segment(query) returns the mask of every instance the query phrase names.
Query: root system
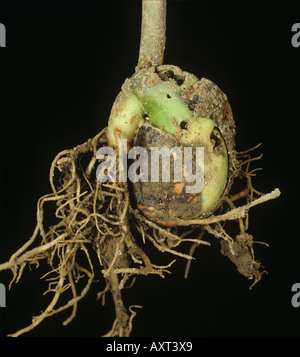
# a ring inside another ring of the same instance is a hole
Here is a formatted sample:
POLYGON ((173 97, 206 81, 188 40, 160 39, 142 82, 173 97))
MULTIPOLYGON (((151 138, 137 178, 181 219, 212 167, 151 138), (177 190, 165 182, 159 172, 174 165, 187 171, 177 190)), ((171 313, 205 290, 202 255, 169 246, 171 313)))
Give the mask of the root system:
MULTIPOLYGON (((154 274, 162 277, 171 272, 171 267, 177 257, 187 259, 185 275, 187 277, 195 248, 202 244, 209 245, 203 238, 207 233, 220 240, 221 252, 235 264, 239 272, 252 281, 251 287, 257 283, 265 271, 260 262, 255 259, 253 237, 247 232, 249 224, 249 208, 279 196, 280 192, 277 188, 269 194, 262 194, 253 188, 251 180, 258 169, 250 169, 251 162, 258 160, 260 156, 251 158, 251 151, 237 153, 237 165, 235 170, 234 179, 244 183, 242 191, 227 195, 215 215, 195 220, 178 220, 177 227, 165 228, 150 221, 138 211, 132 202, 129 188, 126 183, 111 183, 101 184, 96 178, 96 169, 98 164, 96 153, 100 146, 107 146, 106 128, 97 135, 83 144, 72 149, 63 151, 56 156, 51 166, 49 178, 52 192, 40 198, 37 205, 37 223, 33 235, 19 250, 12 255, 9 261, 0 265, 0 270, 10 269, 14 275, 9 286, 19 281, 26 266, 33 264, 38 265, 41 260, 47 260, 49 271, 44 277, 48 282, 48 288, 45 292, 53 295, 51 302, 39 316, 33 317, 31 324, 9 336, 19 336, 33 329, 48 317, 67 309, 71 310, 70 316, 64 321, 64 325, 69 324, 76 315, 78 302, 85 297, 95 279, 95 272, 101 272, 106 284, 104 291, 99 295, 104 300, 105 294, 110 290, 115 306, 115 319, 111 329, 106 336, 129 336, 132 328, 132 321, 136 313, 137 305, 125 307, 122 298, 122 291, 125 286, 131 286, 136 276, 154 274), (161 253, 168 253, 171 257, 169 264, 162 266, 153 264, 149 255, 143 250, 147 240, 161 253), (51 214, 45 205, 55 205, 54 213, 56 225, 46 226, 44 216, 51 214), (236 222, 237 232, 233 237, 226 230, 226 224, 228 220, 236 222), (183 253, 180 248, 184 244, 190 244, 190 254, 183 253), (71 292, 71 297, 67 303, 61 303, 61 296, 71 292), (78 280, 85 281, 85 288, 78 289, 78 280), (78 259, 79 252, 85 259, 78 259)), ((234 192, 234 186, 230 192, 234 192)))

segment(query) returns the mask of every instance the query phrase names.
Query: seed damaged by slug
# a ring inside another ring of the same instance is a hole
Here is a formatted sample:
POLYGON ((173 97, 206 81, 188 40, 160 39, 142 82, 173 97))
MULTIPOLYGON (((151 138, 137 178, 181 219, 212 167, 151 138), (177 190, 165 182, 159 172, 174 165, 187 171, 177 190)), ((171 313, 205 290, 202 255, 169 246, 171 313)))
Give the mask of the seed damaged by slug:
POLYGON ((176 142, 182 149, 186 147, 202 147, 204 151, 204 187, 200 194, 183 194, 181 189, 186 187, 185 181, 179 185, 174 182, 139 182, 133 183, 133 196, 139 209, 150 219, 164 225, 175 225, 178 218, 187 220, 210 214, 222 203, 222 199, 229 190, 235 161, 234 154, 234 140, 235 134, 233 116, 226 95, 212 82, 204 78, 200 80, 192 74, 182 71, 178 66, 158 66, 155 70, 143 69, 132 77, 123 88, 123 105, 112 109, 108 134, 108 138, 111 144, 115 147, 113 134, 116 127, 120 128, 123 124, 124 113, 136 114, 136 119, 130 128, 126 128, 117 135, 130 141, 130 145, 141 146, 150 151, 152 146, 165 146, 170 149, 176 142))

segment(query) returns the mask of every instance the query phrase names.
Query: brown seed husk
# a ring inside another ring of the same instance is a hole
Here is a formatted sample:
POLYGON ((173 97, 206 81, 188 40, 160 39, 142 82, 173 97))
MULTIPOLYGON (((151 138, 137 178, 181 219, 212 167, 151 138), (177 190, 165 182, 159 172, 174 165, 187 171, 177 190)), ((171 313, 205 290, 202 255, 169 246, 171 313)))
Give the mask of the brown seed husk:
POLYGON ((170 155, 170 182, 163 182, 162 177, 162 170, 166 170, 160 162, 159 175, 159 182, 152 182, 150 169, 151 165, 151 148, 156 147, 165 147, 169 149, 176 147, 181 149, 181 157, 183 157, 183 147, 177 139, 172 135, 164 132, 163 130, 156 128, 149 124, 145 124, 139 129, 134 142, 134 146, 140 146, 147 149, 148 157, 148 164, 145 170, 148 174, 147 181, 143 182, 140 181, 132 184, 133 188, 134 196, 138 209, 150 219, 159 224, 166 226, 176 225, 176 218, 187 219, 197 217, 202 206, 201 192, 197 193, 186 193, 185 188, 190 185, 195 184, 190 182, 186 182, 184 178, 179 182, 174 181, 174 157, 170 155))

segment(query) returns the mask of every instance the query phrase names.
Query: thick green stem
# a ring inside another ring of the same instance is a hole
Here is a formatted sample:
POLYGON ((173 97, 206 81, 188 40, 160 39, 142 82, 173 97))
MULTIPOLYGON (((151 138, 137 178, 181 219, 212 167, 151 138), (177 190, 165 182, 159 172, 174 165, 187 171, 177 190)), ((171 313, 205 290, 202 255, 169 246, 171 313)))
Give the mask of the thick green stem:
POLYGON ((143 0, 142 7, 142 19, 141 34, 140 49, 138 63, 136 70, 153 66, 157 66, 162 64, 163 62, 164 53, 166 37, 166 0, 143 0))

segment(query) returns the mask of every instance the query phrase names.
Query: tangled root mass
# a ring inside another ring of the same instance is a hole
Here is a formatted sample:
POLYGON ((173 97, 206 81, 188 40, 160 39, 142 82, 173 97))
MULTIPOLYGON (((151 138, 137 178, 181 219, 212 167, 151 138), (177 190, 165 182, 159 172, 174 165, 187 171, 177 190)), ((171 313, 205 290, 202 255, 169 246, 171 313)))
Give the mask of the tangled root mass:
POLYGON ((148 220, 135 208, 130 199, 130 193, 126 183, 101 183, 95 179, 97 166, 96 153, 99 147, 107 145, 106 128, 97 135, 83 144, 72 149, 63 151, 56 156, 50 168, 50 183, 52 192, 40 198, 37 207, 37 224, 33 234, 26 244, 13 254, 9 261, 0 265, 0 270, 10 269, 14 275, 11 284, 19 281, 26 266, 46 259, 50 270, 44 277, 49 282, 47 292, 53 294, 51 302, 39 316, 33 317, 31 324, 10 336, 18 336, 33 329, 46 318, 67 309, 71 309, 70 316, 63 322, 66 326, 76 315, 78 302, 87 294, 95 278, 95 273, 100 270, 106 282, 106 287, 100 295, 103 299, 106 292, 110 291, 114 301, 116 317, 111 329, 106 336, 129 336, 132 328, 132 321, 139 306, 133 305, 127 308, 123 304, 121 291, 126 286, 133 284, 135 276, 154 274, 163 277, 170 269, 175 259, 165 266, 155 265, 143 248, 146 241, 150 241, 158 251, 187 259, 186 275, 187 277, 194 250, 201 244, 210 245, 203 239, 205 232, 221 241, 221 253, 229 258, 236 265, 238 272, 254 282, 251 286, 258 282, 265 271, 260 262, 255 259, 253 245, 253 237, 248 233, 249 217, 248 212, 251 207, 277 197, 280 193, 278 189, 264 195, 253 188, 251 180, 257 169, 250 171, 250 164, 261 157, 251 158, 250 151, 237 153, 237 165, 233 179, 244 181, 244 188, 239 192, 227 195, 215 215, 190 221, 178 220, 178 227, 164 228, 148 220), (44 217, 50 213, 45 206, 55 202, 55 214, 56 224, 46 228, 44 217), (236 221, 237 233, 233 238, 225 231, 226 221, 236 221), (61 296, 68 292, 72 296, 66 304, 61 304, 61 296), (184 244, 190 244, 189 254, 181 252, 179 247, 184 244), (79 280, 85 280, 85 286, 79 291, 78 284, 79 280), (85 262, 78 258, 79 252, 85 256, 85 262), (92 259, 95 251, 98 259, 92 259))

